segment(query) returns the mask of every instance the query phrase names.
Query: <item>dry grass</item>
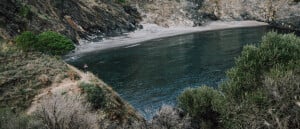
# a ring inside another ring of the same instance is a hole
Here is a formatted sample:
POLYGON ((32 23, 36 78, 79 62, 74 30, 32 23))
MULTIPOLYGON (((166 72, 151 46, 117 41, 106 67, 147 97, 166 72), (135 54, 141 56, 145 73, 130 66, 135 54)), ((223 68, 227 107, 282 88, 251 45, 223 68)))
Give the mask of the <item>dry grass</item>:
POLYGON ((81 96, 69 95, 56 94, 49 96, 46 98, 44 98, 35 114, 36 117, 39 118, 46 127, 53 129, 59 128, 60 129, 94 129, 99 128, 97 123, 98 123, 97 117, 96 113, 94 113, 90 112, 90 107, 88 103, 84 103, 85 101, 81 96))
POLYGON ((291 72, 287 72, 286 74, 279 76, 267 77, 264 82, 264 84, 268 90, 268 94, 270 99, 273 103, 269 106, 266 115, 269 117, 266 117, 265 121, 266 125, 270 128, 286 129, 293 128, 299 128, 300 126, 300 122, 299 124, 300 118, 300 106, 296 103, 300 101, 300 73, 291 72))
POLYGON ((191 118, 186 114, 182 111, 171 106, 165 105, 156 113, 149 125, 149 128, 152 129, 190 129, 191 127, 191 118))
POLYGON ((19 51, 12 46, 7 44, 2 46, 0 49, 0 107, 11 107, 17 109, 18 111, 26 109, 31 103, 32 99, 39 91, 41 89, 48 87, 52 83, 53 83, 56 77, 61 74, 65 74, 68 69, 66 64, 58 57, 53 57, 39 53, 29 52, 27 53, 19 51))
POLYGON ((82 129, 89 128, 98 128, 99 125, 102 128, 114 128, 118 129, 145 128, 145 119, 137 113, 129 104, 122 100, 116 92, 110 87, 91 73, 86 74, 73 67, 66 64, 58 57, 49 56, 41 53, 26 52, 22 52, 14 48, 14 46, 5 44, 0 50, 0 109, 6 107, 12 109, 18 114, 26 110, 27 114, 30 115, 36 114, 38 116, 38 120, 42 121, 42 125, 51 128, 61 128, 65 129, 74 128, 82 129), (101 88, 107 98, 105 107, 98 109, 94 109, 90 108, 86 98, 76 96, 87 96, 79 86, 80 82, 85 82, 101 88))
MULTIPOLYGON (((105 97, 105 104, 101 108, 97 108, 94 110, 98 110, 99 116, 103 116, 100 123, 103 128, 129 129, 136 128, 142 129, 146 127, 146 122, 143 117, 139 114, 137 112, 133 107, 123 100, 121 98, 115 91, 101 80, 92 74, 88 73, 87 75, 81 72, 80 72, 82 76, 83 75, 82 79, 86 81, 81 81, 81 83, 79 83, 80 87, 82 88, 88 84, 89 86, 100 87, 105 97), (84 79, 89 77, 89 80, 84 79), (83 77, 85 76, 90 76, 88 77, 83 77)), ((83 92, 86 96, 89 93, 83 92)))

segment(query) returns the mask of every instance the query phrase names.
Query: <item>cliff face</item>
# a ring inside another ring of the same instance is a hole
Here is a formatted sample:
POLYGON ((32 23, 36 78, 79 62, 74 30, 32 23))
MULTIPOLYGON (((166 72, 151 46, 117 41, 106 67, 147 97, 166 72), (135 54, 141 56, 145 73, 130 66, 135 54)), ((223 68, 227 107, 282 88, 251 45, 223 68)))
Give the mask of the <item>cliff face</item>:
POLYGON ((295 30, 300 30, 300 2, 296 2, 293 0, 232 0, 179 0, 175 1, 161 0, 152 0, 150 1, 136 2, 142 14, 144 22, 149 23, 154 23, 165 27, 182 25, 187 26, 195 26, 204 24, 208 21, 213 20, 223 20, 227 21, 240 20, 254 20, 266 22, 277 27, 295 30))
POLYGON ((164 27, 179 26, 193 26, 194 23, 191 19, 191 13, 188 12, 189 8, 193 9, 192 8, 191 3, 184 1, 181 2, 179 1, 159 0, 155 0, 144 3, 139 3, 139 12, 141 12, 143 19, 143 23, 150 23, 159 25, 164 27))
POLYGON ((221 0, 223 1, 215 0, 203 0, 202 5, 199 11, 214 15, 222 20, 255 20, 260 21, 267 22, 274 26, 284 28, 296 30, 300 31, 300 2, 296 2, 293 0, 263 0, 265 1, 259 0, 221 0))
POLYGON ((103 0, 46 0, 42 1, 30 0, 5 0, 0 3, 0 36, 6 39, 11 38, 23 31, 29 30, 30 31, 39 32, 47 30, 51 30, 59 32, 66 35, 76 42, 80 38, 87 38, 87 35, 95 34, 102 35, 113 35, 129 31, 133 31, 139 26, 138 24, 141 19, 139 14, 136 9, 129 6, 121 3, 117 1, 103 0))
POLYGON ((181 26, 196 26, 201 25, 206 22, 212 20, 218 20, 215 16, 205 12, 201 12, 199 6, 202 2, 195 0, 158 0, 142 1, 142 2, 135 0, 131 0, 135 2, 138 7, 140 13, 141 12, 143 19, 143 23, 150 23, 159 25, 164 27, 181 26))
POLYGON ((219 19, 224 20, 255 20, 267 22, 275 26, 300 31, 300 3, 293 0, 242 0, 180 0, 176 1, 158 0, 145 1, 143 0, 129 0, 124 3, 120 3, 120 0, 110 1, 112 0, 46 0, 42 1, 28 0, 4 0, 0 4, 0 36, 7 40, 22 32, 27 30, 37 32, 51 30, 59 32, 69 37, 76 42, 81 38, 85 38, 89 39, 89 35, 106 36, 115 35, 125 32, 132 31, 140 27, 139 23, 142 19, 140 12, 143 14, 144 23, 154 23, 165 27, 182 25, 187 26, 195 26, 204 24, 206 21, 219 19), (137 5, 138 9, 129 5, 137 5))

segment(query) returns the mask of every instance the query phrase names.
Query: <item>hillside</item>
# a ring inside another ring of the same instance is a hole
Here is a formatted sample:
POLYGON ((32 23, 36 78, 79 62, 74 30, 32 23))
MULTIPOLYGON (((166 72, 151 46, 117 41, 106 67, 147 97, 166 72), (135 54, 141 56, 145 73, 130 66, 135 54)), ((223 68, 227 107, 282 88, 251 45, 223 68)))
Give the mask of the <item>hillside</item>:
POLYGON ((247 0, 243 1, 233 0, 181 0, 177 1, 155 0, 147 1, 149 0, 112 0, 78 0, 80 1, 70 0, 67 1, 63 0, 47 0, 42 2, 27 0, 6 0, 0 3, 0 36, 5 39, 10 39, 24 31, 31 31, 38 33, 49 30, 55 31, 65 35, 70 38, 77 44, 79 39, 100 40, 102 37, 118 35, 129 31, 133 31, 142 27, 141 23, 153 23, 164 27, 181 26, 197 26, 205 24, 210 21, 219 20, 225 21, 248 20, 254 20, 266 22, 276 27, 300 31, 300 23, 299 19, 300 3, 296 0, 269 0, 265 1, 255 0, 247 0))
POLYGON ((175 1, 157 0, 153 0, 149 2, 135 2, 139 5, 139 9, 141 13, 145 23, 154 23, 166 27, 176 26, 180 25, 189 26, 196 26, 205 24, 210 21, 218 20, 225 21, 234 21, 253 20, 265 22, 270 24, 276 27, 289 29, 296 30, 300 31, 300 15, 299 13, 300 9, 300 5, 299 1, 295 0, 267 0, 263 1, 259 0, 220 0, 183 0, 175 1))
POLYGON ((0 3, 0 36, 6 39, 10 39, 24 31, 31 31, 38 33, 48 30, 59 32, 67 36, 77 43, 80 38, 89 38, 88 36, 97 34, 98 35, 114 35, 129 31, 133 31, 139 27, 140 16, 136 9, 117 0, 115 1, 105 0, 101 1, 97 0, 49 0, 42 1, 22 0, 5 0, 0 3))
MULTIPOLYGON (((221 84, 220 88, 214 89, 203 86, 193 89, 188 89, 179 96, 178 107, 163 106, 151 121, 146 121, 131 105, 126 102, 109 86, 90 72, 85 73, 64 62, 61 55, 52 54, 48 51, 55 51, 58 45, 55 43, 64 41, 49 36, 49 29, 62 34, 78 44, 80 39, 87 39, 87 41, 95 41, 107 36, 114 36, 141 28, 141 24, 156 24, 166 28, 180 26, 200 26, 216 20, 224 21, 253 20, 266 22, 276 27, 300 31, 300 0, 245 0, 241 1, 235 0, 180 0, 176 1, 158 0, 130 0, 126 1, 120 0, 46 0, 42 1, 30 0, 3 0, 0 4, 0 118, 0 129, 9 129, 20 128, 31 129, 35 128, 44 129, 93 129, 97 128, 112 129, 158 129, 181 128, 187 129, 202 128, 299 128, 300 92, 299 82, 300 78, 300 55, 300 38, 294 35, 282 35, 275 33, 270 33, 262 39, 262 46, 246 46, 242 54, 236 61, 236 66, 228 71, 228 80, 221 84), (20 34, 26 35, 20 40, 14 38, 20 34), (27 36, 23 31, 30 31, 27 36), (25 43, 23 40, 32 39, 25 43)), ((73 45, 72 50, 76 47, 70 40, 69 44, 73 45)))
MULTIPOLYGON (((72 128, 68 124, 77 120, 76 128, 98 128, 99 125, 102 128, 117 128, 121 129, 126 128, 141 128, 145 126, 145 120, 126 102, 121 99, 117 93, 113 91, 110 87, 91 73, 84 73, 71 66, 66 64, 60 57, 47 55, 37 52, 23 52, 15 48, 13 44, 1 43, 0 59, 1 63, 0 72, 0 107, 1 111, 6 108, 18 114, 22 114, 26 113, 33 117, 35 121, 40 121, 41 127, 40 128, 48 127, 49 128, 63 128, 57 126, 67 126, 64 128, 72 128), (102 102, 100 106, 95 106, 98 102, 102 102)), ((11 116, 3 116, 0 121, 0 128, 16 128, 23 125, 14 123, 20 118, 11 119, 11 116), (8 123, 4 123, 8 118, 8 123)))

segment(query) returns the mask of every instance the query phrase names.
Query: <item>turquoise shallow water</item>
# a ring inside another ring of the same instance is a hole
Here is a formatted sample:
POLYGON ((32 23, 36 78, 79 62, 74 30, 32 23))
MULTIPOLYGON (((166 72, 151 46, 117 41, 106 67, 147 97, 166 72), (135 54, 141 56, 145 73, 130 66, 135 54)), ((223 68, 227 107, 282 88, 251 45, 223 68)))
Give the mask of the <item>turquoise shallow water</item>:
POLYGON ((225 71, 234 66, 234 58, 239 56, 244 45, 249 44, 258 44, 264 34, 272 29, 268 27, 255 27, 249 28, 230 29, 189 34, 179 36, 157 39, 141 43, 132 47, 125 47, 89 53, 80 55, 80 57, 73 60, 67 62, 81 69, 85 62, 89 66, 88 70, 96 74, 120 94, 120 96, 131 104, 138 110, 148 119, 154 115, 155 111, 165 104, 175 105, 177 96, 187 87, 195 87, 205 85, 216 87, 225 79, 225 71))

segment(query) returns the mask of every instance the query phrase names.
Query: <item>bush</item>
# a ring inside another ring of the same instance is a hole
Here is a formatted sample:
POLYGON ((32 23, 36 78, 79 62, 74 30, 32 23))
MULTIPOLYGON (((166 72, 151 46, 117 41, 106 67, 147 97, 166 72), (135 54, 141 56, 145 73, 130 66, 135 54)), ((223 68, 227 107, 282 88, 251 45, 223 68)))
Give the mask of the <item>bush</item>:
MULTIPOLYGON (((231 69, 227 72, 228 79, 221 85, 221 89, 222 95, 217 91, 207 87, 186 90, 179 98, 179 106, 189 113, 199 123, 205 122, 204 125, 210 123, 226 129, 261 128, 279 128, 283 129, 292 128, 300 128, 299 120, 300 104, 300 48, 300 38, 292 34, 279 34, 272 32, 264 36, 261 44, 257 47, 252 45, 248 46, 245 46, 241 56, 236 59, 236 66, 231 69), (215 119, 210 117, 215 115, 215 119)), ((199 125, 203 128, 205 126, 199 125)))
POLYGON ((98 128, 97 122, 99 122, 97 119, 97 114, 89 111, 90 110, 90 106, 84 102, 84 99, 79 96, 66 94, 68 95, 55 94, 54 92, 54 94, 41 100, 41 102, 38 107, 36 111, 32 113, 41 121, 41 123, 44 125, 49 129, 93 129, 98 128))
POLYGON ((158 111, 149 124, 148 128, 149 127, 152 129, 189 129, 191 128, 190 121, 191 118, 183 112, 183 111, 168 105, 163 105, 161 109, 158 111))
POLYGON ((287 128, 293 129, 300 128, 300 122, 299 124, 300 118, 300 82, 300 73, 288 71, 289 72, 283 72, 277 69, 276 70, 272 70, 272 74, 268 75, 264 80, 264 86, 265 86, 267 90, 268 100, 273 102, 268 107, 273 109, 267 111, 267 116, 263 118, 269 123, 271 129, 272 128, 278 128, 289 129, 287 128))
POLYGON ((31 51, 35 49, 37 41, 37 36, 33 33, 29 31, 25 31, 27 32, 23 32, 21 35, 17 36, 15 41, 18 48, 23 49, 25 51, 31 51))
POLYGON ((95 109, 104 108, 106 103, 106 100, 104 92, 101 88, 92 84, 86 83, 81 83, 80 86, 84 91, 85 92, 87 93, 87 97, 88 101, 92 104, 95 109))
POLYGON ((30 19, 32 18, 33 13, 31 11, 30 7, 26 5, 22 5, 19 12, 19 15, 25 18, 30 19))
POLYGON ((39 45, 38 46, 38 50, 43 52, 52 54, 57 55, 61 55, 66 53, 74 49, 75 47, 73 44, 71 40, 64 36, 58 33, 50 31, 46 31, 38 35, 38 41, 39 45))
POLYGON ((237 101, 242 100, 239 98, 244 98, 246 95, 256 91, 259 89, 262 89, 262 85, 263 75, 268 72, 273 68, 278 67, 285 68, 283 69, 290 70, 294 69, 299 66, 300 54, 300 39, 296 36, 292 34, 281 35, 274 32, 271 32, 264 36, 261 44, 258 48, 252 45, 244 47, 244 49, 240 57, 236 59, 236 66, 227 72, 228 80, 222 87, 223 92, 237 101))
POLYGON ((15 41, 16 41, 17 46, 25 51, 37 51, 54 55, 61 55, 66 53, 74 49, 75 47, 70 39, 60 34, 55 32, 49 31, 44 32, 38 35, 35 35, 34 33, 27 31, 25 33, 24 31, 21 35, 17 36, 15 41))
POLYGON ((123 3, 127 2, 125 1, 127 0, 118 0, 118 2, 123 3))
POLYGON ((297 99, 292 102, 289 100, 293 100, 299 93, 299 80, 294 77, 294 79, 284 77, 290 71, 299 71, 300 67, 300 38, 299 38, 293 34, 279 34, 272 32, 264 36, 259 47, 251 46, 246 46, 243 51, 240 57, 236 59, 236 66, 227 72, 228 80, 222 85, 221 89, 225 95, 230 106, 226 107, 229 112, 223 112, 222 117, 223 118, 222 123, 225 128, 299 128, 299 124, 295 122, 298 110, 295 107, 295 101, 300 101, 297 99), (275 79, 270 83, 270 77, 275 79))
POLYGON ((218 120, 222 106, 224 105, 224 98, 220 93, 219 91, 213 89, 213 88, 205 86, 201 86, 201 87, 194 89, 188 89, 183 92, 178 98, 179 102, 179 106, 185 111, 188 112, 194 121, 192 123, 194 127, 199 128, 214 128, 218 127, 219 124, 218 120))

